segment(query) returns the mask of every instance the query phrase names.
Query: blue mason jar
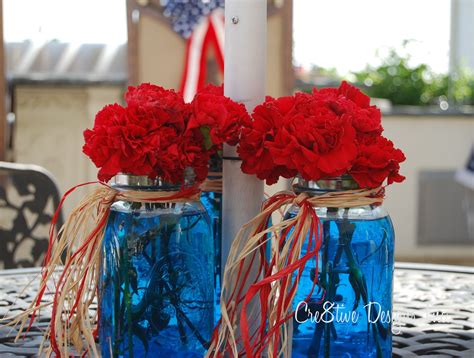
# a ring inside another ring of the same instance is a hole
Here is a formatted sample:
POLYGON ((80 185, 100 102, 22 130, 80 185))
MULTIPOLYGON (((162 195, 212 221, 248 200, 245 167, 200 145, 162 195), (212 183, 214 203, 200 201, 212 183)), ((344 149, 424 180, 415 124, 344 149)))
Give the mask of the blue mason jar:
MULTIPOLYGON (((207 349, 214 325, 215 294, 214 289, 214 245, 211 224, 207 212, 199 201, 172 203, 146 203, 119 201, 112 205, 103 243, 99 290, 99 335, 102 357, 202 357, 207 349)), ((118 175, 113 185, 117 190, 178 191, 179 187, 137 176, 118 175)))
MULTIPOLYGON (((323 229, 323 238, 318 259, 309 261, 304 269, 294 301, 295 314, 293 320, 292 357, 332 357, 336 358, 351 357, 369 358, 374 357, 391 357, 392 341, 391 327, 392 315, 392 294, 394 259, 394 231, 389 215, 379 204, 352 208, 315 208, 323 229), (312 293, 313 281, 318 280, 312 293)), ((330 192, 357 189, 357 184, 349 177, 313 182, 297 179, 293 191, 314 196, 330 192)), ((296 215, 299 207, 295 206, 290 209, 288 216, 296 215)), ((308 248, 306 242, 301 255, 306 254, 308 248)))

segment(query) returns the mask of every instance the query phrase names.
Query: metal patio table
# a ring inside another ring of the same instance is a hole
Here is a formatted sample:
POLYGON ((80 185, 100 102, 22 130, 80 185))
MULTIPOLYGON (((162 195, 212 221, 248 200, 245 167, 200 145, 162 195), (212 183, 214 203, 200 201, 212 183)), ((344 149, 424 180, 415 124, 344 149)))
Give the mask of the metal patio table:
MULTIPOLYGON (((454 266, 402 263, 397 263, 395 271, 393 326, 393 357, 474 357, 474 268, 454 266)), ((33 298, 37 286, 39 269, 0 270, 0 316, 3 317, 7 312, 14 313, 26 308, 33 298), (28 281, 33 283, 27 290, 23 290, 28 281)), ((44 310, 39 320, 20 342, 14 343, 15 331, 4 327, 0 327, 0 357, 36 357, 42 338, 42 331, 48 322, 48 310, 44 310)))

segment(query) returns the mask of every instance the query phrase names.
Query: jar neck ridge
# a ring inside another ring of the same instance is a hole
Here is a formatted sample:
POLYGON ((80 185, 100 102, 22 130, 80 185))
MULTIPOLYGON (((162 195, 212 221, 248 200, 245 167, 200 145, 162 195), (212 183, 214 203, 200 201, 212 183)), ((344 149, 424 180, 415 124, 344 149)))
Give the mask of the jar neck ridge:
POLYGON ((356 190, 361 188, 359 186, 351 176, 345 175, 345 176, 323 179, 315 181, 309 181, 302 178, 300 176, 296 177, 293 183, 293 189, 296 194, 305 193, 311 196, 315 196, 320 195, 331 192, 337 192, 351 190, 356 190))
POLYGON ((112 187, 118 190, 161 191, 178 191, 182 189, 182 188, 191 187, 194 185, 194 175, 185 175, 184 183, 179 183, 177 184, 168 182, 159 177, 152 179, 147 176, 140 176, 128 174, 118 174, 113 177, 109 183, 112 187))

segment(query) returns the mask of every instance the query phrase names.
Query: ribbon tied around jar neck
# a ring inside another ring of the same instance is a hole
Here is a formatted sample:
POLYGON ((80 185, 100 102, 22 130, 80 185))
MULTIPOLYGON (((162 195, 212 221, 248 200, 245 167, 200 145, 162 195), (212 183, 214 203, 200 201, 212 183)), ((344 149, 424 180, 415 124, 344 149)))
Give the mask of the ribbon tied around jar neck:
POLYGON ((54 215, 49 232, 49 246, 44 260, 38 292, 30 306, 22 313, 12 318, 7 318, 9 326, 20 326, 16 339, 21 339, 22 333, 30 330, 41 309, 50 306, 52 314, 51 321, 45 331, 40 350, 48 356, 52 354, 61 357, 68 357, 72 354, 99 356, 96 346, 96 340, 98 333, 98 310, 91 315, 90 307, 97 298, 100 272, 102 243, 112 204, 120 200, 143 203, 178 203, 180 202, 199 201, 200 191, 198 187, 184 187, 177 191, 129 190, 119 190, 101 182, 88 182, 74 187, 65 193, 54 215), (90 194, 86 195, 70 214, 62 227, 57 232, 56 225, 64 201, 78 188, 91 185, 99 185, 90 194), (52 293, 53 300, 49 302, 42 301, 46 293, 52 293), (50 346, 44 345, 49 337, 50 346))
POLYGON ((311 260, 315 260, 316 278, 306 299, 310 298, 317 284, 318 270, 317 260, 323 237, 321 222, 314 208, 318 207, 339 208, 350 208, 383 203, 383 187, 374 189, 366 189, 331 192, 315 196, 311 196, 304 192, 299 194, 288 191, 278 193, 269 198, 263 205, 260 213, 240 229, 232 244, 223 275, 221 298, 221 318, 214 332, 206 357, 260 357, 264 354, 268 357, 291 357, 291 342, 290 321, 294 313, 292 305, 305 265, 311 260), (279 222, 270 225, 272 214, 284 212, 294 204, 300 208, 294 217, 285 217, 279 222))

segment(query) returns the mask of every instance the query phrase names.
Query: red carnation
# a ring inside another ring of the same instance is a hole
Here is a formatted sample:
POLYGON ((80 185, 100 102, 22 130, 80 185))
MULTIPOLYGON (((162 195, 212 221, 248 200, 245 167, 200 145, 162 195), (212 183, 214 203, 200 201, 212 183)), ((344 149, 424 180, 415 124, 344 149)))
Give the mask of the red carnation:
POLYGON ((346 114, 351 117, 353 127, 356 129, 358 139, 370 137, 374 138, 383 132, 381 121, 381 114, 379 109, 375 106, 370 106, 370 98, 364 94, 357 88, 343 81, 338 89, 332 88, 318 90, 314 88, 313 94, 318 100, 326 102, 331 109, 339 115, 346 114))
POLYGON ((298 171, 306 180, 317 180, 324 177, 331 177, 341 175, 347 171, 355 157, 358 149, 355 144, 355 131, 351 123, 350 117, 344 114, 340 115, 333 111, 329 102, 308 94, 295 94, 295 104, 292 110, 287 113, 284 129, 280 134, 277 148, 270 148, 276 163, 298 171))
POLYGON ((146 117, 150 119, 154 119, 157 125, 174 125, 180 131, 185 130, 185 122, 188 116, 188 108, 184 101, 182 95, 172 90, 165 89, 161 87, 147 83, 134 87, 130 86, 127 93, 125 95, 125 99, 129 108, 134 108, 135 112, 142 118, 146 117))
POLYGON ((339 96, 340 95, 356 104, 360 108, 368 108, 370 105, 370 97, 361 92, 358 88, 354 86, 349 84, 345 81, 343 81, 337 91, 339 96))
POLYGON ((294 177, 297 173, 296 169, 291 169, 284 165, 280 165, 275 162, 275 157, 271 152, 272 148, 281 146, 277 141, 281 140, 281 133, 285 119, 285 115, 293 108, 295 102, 293 97, 283 97, 278 99, 267 98, 266 102, 256 107, 253 114, 253 121, 248 127, 243 129, 240 143, 237 150, 242 160, 242 172, 249 174, 255 174, 259 178, 266 181, 269 185, 277 182, 279 177, 290 178, 294 177))
POLYGON ((184 156, 184 161, 187 167, 193 168, 195 176, 195 180, 198 182, 204 181, 207 177, 209 168, 208 164, 210 157, 211 152, 205 150, 204 143, 204 139, 202 135, 199 131, 187 131, 184 136, 182 143, 180 145, 180 151, 184 156))
POLYGON ((146 127, 142 121, 137 120, 133 113, 117 104, 113 104, 105 107, 97 114, 93 130, 87 130, 84 132, 85 144, 83 148, 83 152, 90 157, 96 166, 100 169, 98 174, 99 180, 107 181, 116 174, 120 172, 132 173, 138 175, 147 175, 151 174, 156 163, 155 146, 155 139, 153 135, 150 135, 146 127))
POLYGON ((393 142, 381 136, 376 138, 374 142, 368 144, 360 143, 358 155, 349 173, 354 178, 361 188, 375 188, 381 186, 387 178, 387 185, 396 182, 401 182, 406 178, 399 174, 400 165, 399 164, 405 160, 405 156, 401 150, 394 148, 393 142))
POLYGON ((152 108, 158 108, 169 111, 180 112, 184 106, 184 101, 183 96, 173 90, 169 90, 149 83, 144 83, 135 87, 129 86, 126 94, 125 95, 125 99, 128 106, 134 106, 152 108))
POLYGON ((352 123, 357 132, 357 139, 360 141, 374 140, 382 134, 383 130, 381 123, 381 112, 377 107, 373 106, 371 107, 357 110, 351 113, 352 119, 352 123))
POLYGON ((191 116, 188 125, 188 130, 199 128, 202 133, 210 138, 209 149, 212 145, 216 149, 221 149, 223 144, 236 145, 240 137, 242 125, 248 126, 251 120, 244 105, 237 103, 229 98, 224 96, 222 87, 210 85, 196 95, 191 104, 191 116))

